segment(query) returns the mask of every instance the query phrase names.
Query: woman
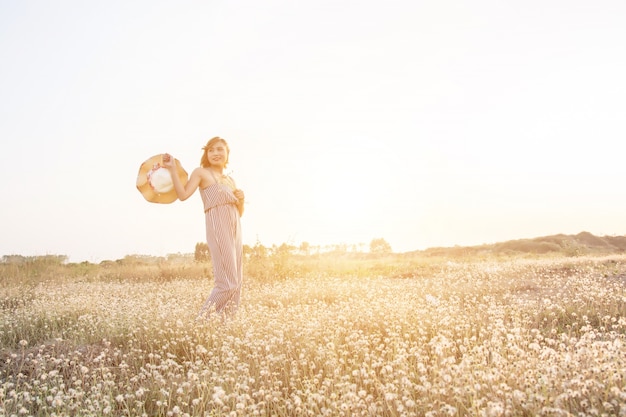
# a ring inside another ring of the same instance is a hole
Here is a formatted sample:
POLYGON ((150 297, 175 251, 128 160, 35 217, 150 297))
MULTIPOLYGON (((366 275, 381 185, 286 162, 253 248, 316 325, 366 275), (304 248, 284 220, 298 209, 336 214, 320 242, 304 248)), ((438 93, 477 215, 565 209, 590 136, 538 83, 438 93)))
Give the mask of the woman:
POLYGON ((219 137, 214 137, 204 146, 200 164, 191 174, 187 183, 183 186, 176 172, 175 158, 165 153, 163 160, 171 174, 177 197, 182 201, 186 200, 199 188, 204 207, 206 226, 206 238, 213 266, 215 284, 211 293, 200 310, 199 315, 208 317, 213 306, 218 313, 234 312, 239 305, 243 281, 242 262, 242 240, 240 219, 244 210, 244 192, 236 187, 234 180, 223 172, 228 163, 229 149, 226 141, 219 137))

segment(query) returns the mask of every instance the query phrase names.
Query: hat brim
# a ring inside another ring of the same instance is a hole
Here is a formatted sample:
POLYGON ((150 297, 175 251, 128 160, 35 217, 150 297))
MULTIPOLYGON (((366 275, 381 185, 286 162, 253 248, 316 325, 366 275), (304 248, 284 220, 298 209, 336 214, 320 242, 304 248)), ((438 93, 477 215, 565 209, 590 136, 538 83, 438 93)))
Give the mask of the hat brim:
MULTIPOLYGON (((165 204, 172 203, 178 199, 175 189, 173 189, 165 193, 159 193, 152 187, 147 174, 155 168, 163 167, 163 154, 159 154, 150 158, 141 164, 137 178, 136 186, 146 200, 153 203, 161 203, 165 204)), ((188 173, 183 168, 179 161, 175 159, 176 168, 177 174, 184 187, 188 180, 188 173)))

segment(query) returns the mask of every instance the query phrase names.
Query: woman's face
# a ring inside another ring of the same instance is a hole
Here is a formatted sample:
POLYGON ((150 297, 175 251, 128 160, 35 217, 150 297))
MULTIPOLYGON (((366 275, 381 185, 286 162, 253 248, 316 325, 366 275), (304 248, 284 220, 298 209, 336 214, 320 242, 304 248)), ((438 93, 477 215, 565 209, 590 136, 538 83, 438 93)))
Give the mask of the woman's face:
POLYGON ((213 145, 207 149, 207 158, 210 164, 213 165, 220 166, 224 167, 228 161, 228 150, 226 146, 223 142, 217 142, 213 145))

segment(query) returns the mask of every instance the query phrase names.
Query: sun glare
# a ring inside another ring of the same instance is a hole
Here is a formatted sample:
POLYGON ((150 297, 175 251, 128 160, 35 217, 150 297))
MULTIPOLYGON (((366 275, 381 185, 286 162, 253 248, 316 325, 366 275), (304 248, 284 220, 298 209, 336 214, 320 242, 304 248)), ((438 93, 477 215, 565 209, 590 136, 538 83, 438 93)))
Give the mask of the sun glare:
POLYGON ((328 167, 317 171, 312 189, 315 211, 318 218, 315 223, 320 225, 323 232, 327 235, 332 236, 336 243, 363 243, 366 239, 371 239, 377 225, 377 220, 386 212, 389 205, 389 182, 387 170, 378 168, 377 159, 385 157, 385 153, 377 149, 363 149, 356 146, 348 149, 340 149, 323 156, 323 161, 319 162, 319 166, 328 167))

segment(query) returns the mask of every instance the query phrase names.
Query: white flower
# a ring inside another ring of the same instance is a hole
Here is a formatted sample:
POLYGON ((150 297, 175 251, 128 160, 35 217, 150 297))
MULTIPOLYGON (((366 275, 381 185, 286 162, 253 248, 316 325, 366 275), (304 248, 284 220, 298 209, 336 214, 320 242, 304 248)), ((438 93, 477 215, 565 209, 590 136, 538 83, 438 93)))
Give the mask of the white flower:
POLYGON ((427 294, 425 298, 428 303, 435 306, 439 305, 439 299, 429 294, 427 294))

